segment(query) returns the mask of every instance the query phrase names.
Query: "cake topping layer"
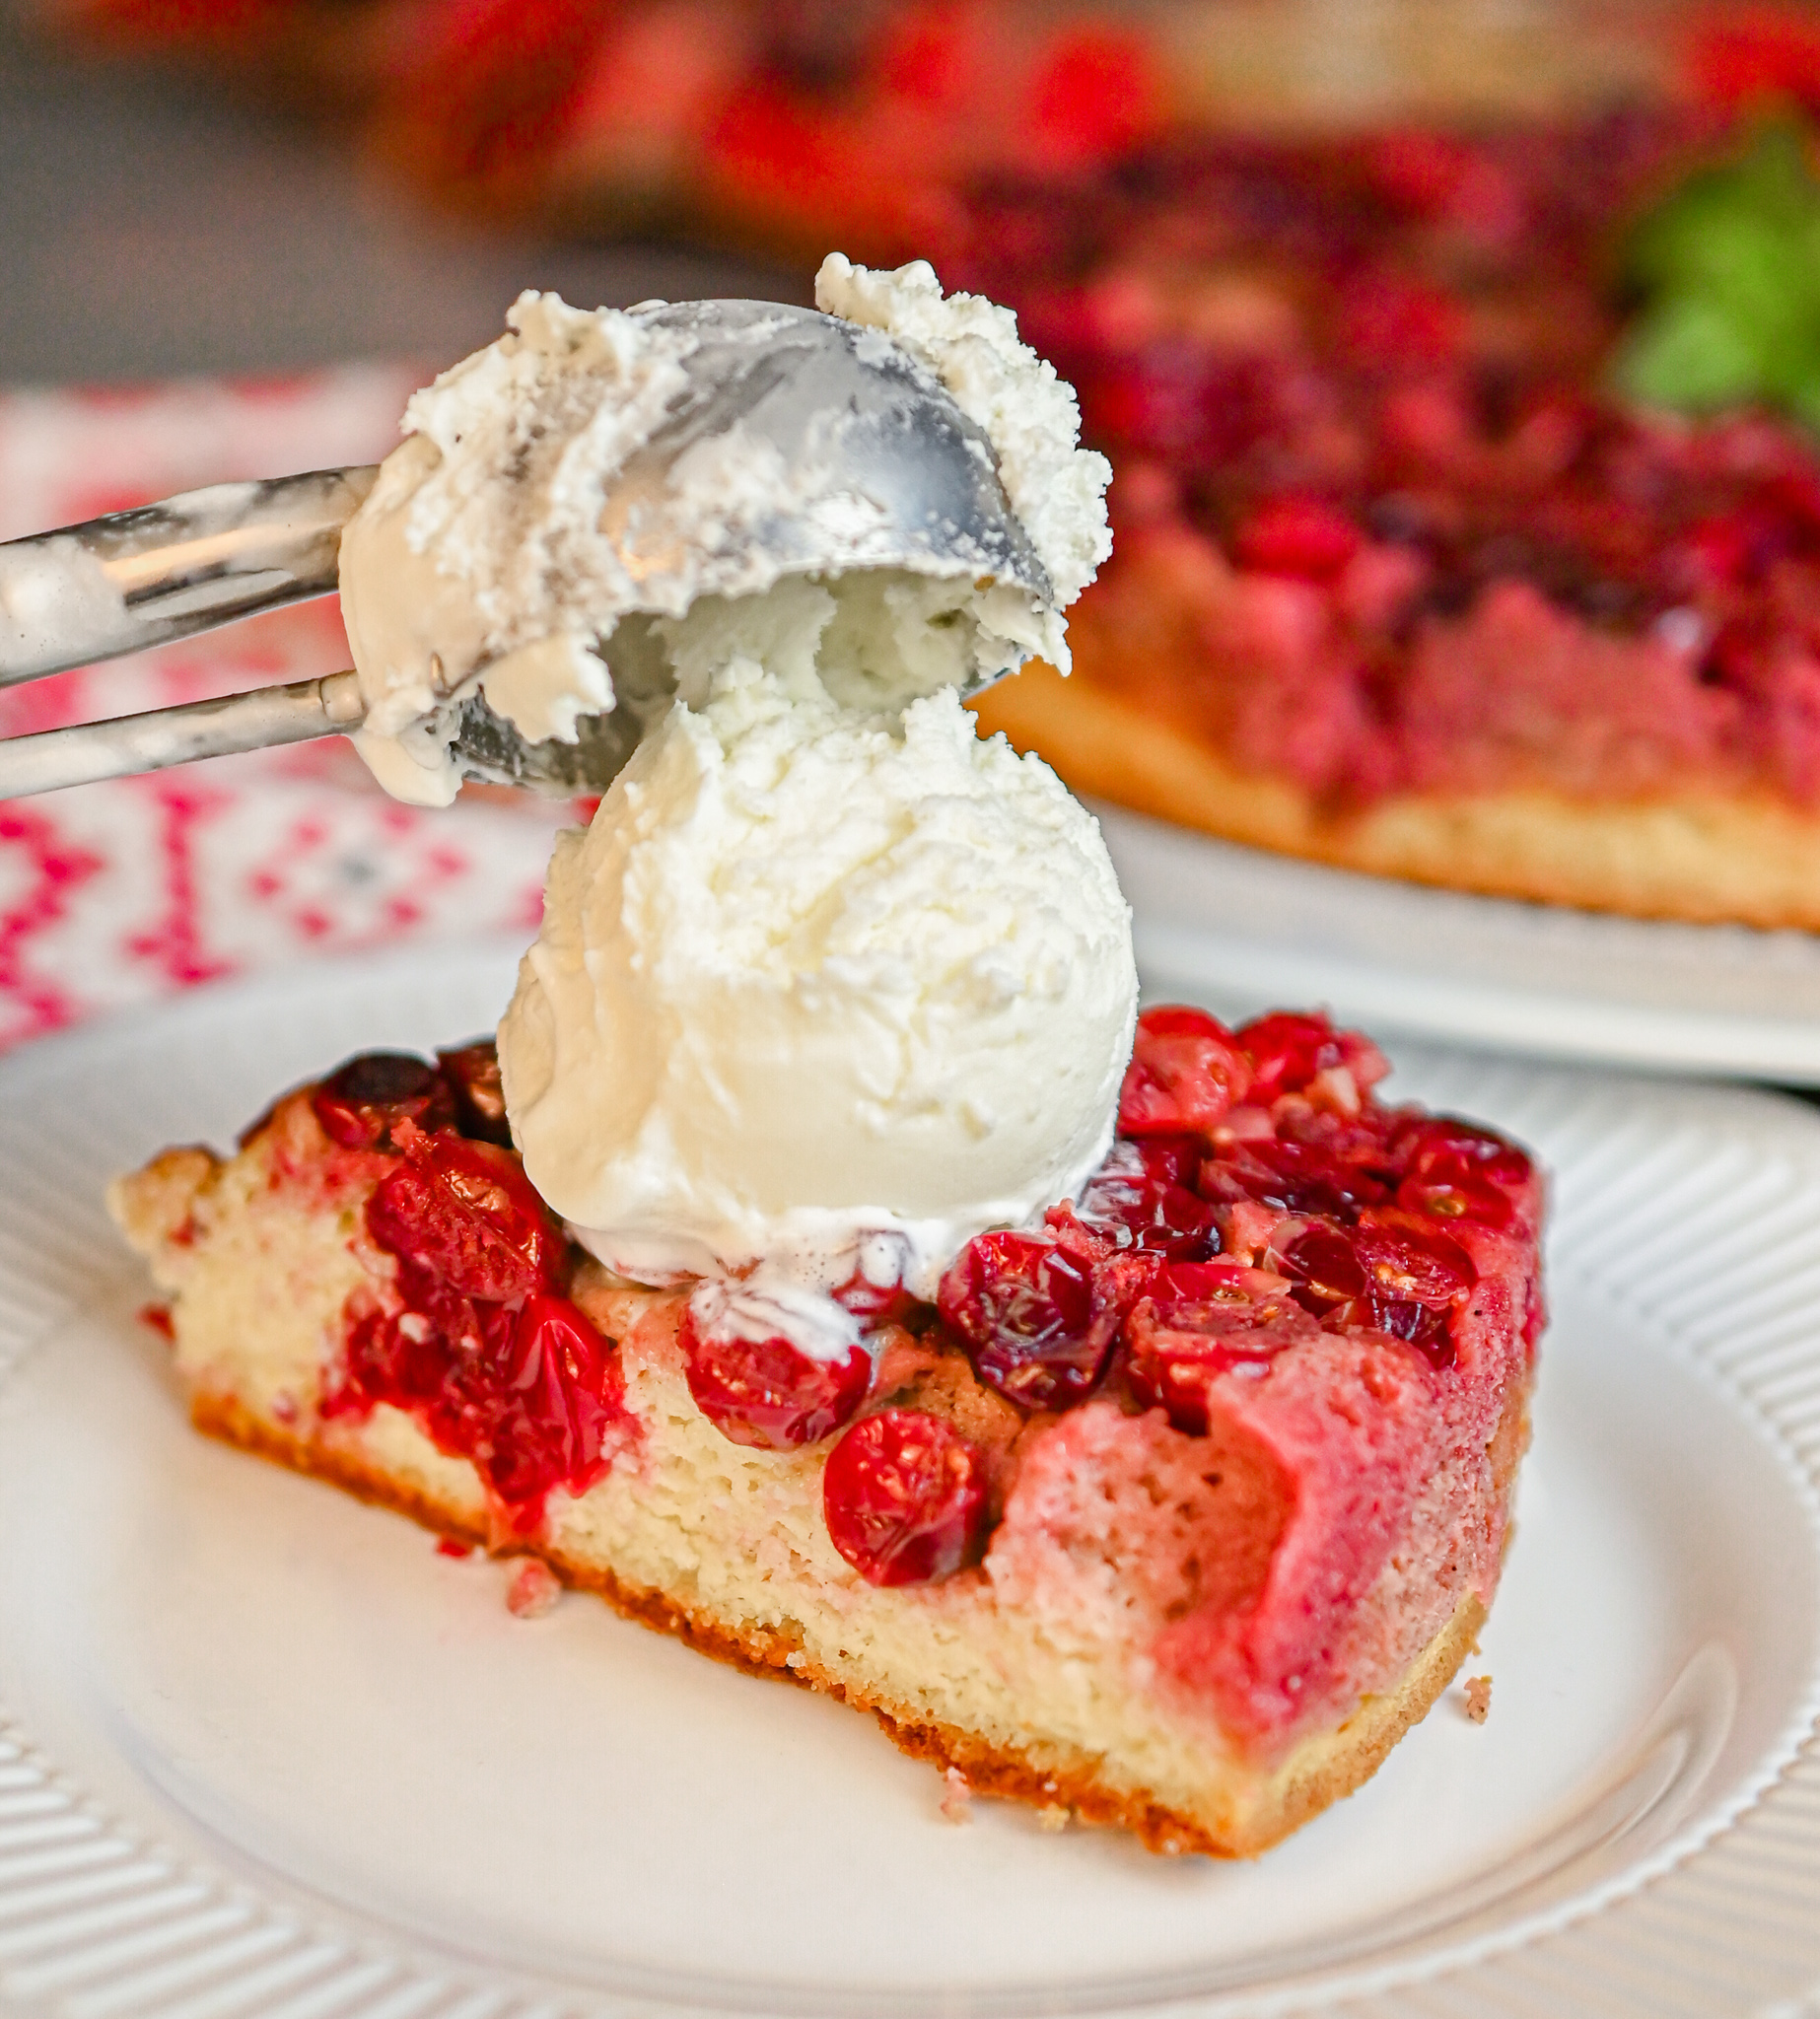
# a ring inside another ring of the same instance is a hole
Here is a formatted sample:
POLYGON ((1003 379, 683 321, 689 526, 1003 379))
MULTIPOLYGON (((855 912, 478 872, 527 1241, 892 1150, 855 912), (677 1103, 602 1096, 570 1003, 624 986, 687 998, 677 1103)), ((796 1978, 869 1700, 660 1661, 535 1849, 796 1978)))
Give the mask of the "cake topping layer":
POLYGON ((1082 664, 1133 705, 1215 746, 1237 770, 1288 781, 1328 808, 1365 806, 1399 793, 1489 794, 1525 786, 1626 801, 1666 791, 1767 789, 1807 808, 1820 801, 1815 605, 1820 594, 1820 494, 1805 290, 1777 266, 1816 204, 1811 174, 1785 141, 1737 153, 1707 113, 1628 107, 1570 123, 1450 134, 1399 129, 1282 141, 1233 136, 1161 148, 1042 211, 1016 189, 976 195, 961 271, 1018 309, 1021 326, 1079 386, 1089 435, 1117 456, 1120 560, 1096 595, 1082 664), (1693 162, 1706 169, 1654 211, 1693 162))
POLYGON ((310 1092, 310 1105, 326 1141, 325 1158, 348 1161, 347 1181, 367 1192, 362 1214, 366 1237, 397 1263, 391 1294, 362 1291, 349 1304, 343 1361, 321 1404, 326 1417, 364 1417, 381 1402, 413 1414, 442 1449, 475 1464, 509 1532, 534 1529, 553 1488, 579 1493, 603 1473, 627 1433, 620 1363, 586 1314, 568 1296, 574 1255, 513 1153, 494 1142, 497 1075, 492 1045, 482 1042, 444 1054, 435 1065, 400 1054, 361 1054, 310 1092))

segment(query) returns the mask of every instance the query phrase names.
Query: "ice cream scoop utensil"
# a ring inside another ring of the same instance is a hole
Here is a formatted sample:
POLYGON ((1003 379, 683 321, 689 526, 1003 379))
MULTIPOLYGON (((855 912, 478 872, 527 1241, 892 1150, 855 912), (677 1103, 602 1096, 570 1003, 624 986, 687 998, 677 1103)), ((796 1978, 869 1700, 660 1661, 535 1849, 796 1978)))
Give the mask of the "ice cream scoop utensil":
MULTIPOLYGON (((937 379, 876 333, 830 315, 781 305, 733 301, 653 305, 647 313, 685 338, 683 383, 643 444, 605 474, 598 524, 631 583, 652 585, 648 601, 635 594, 625 613, 672 614, 679 555, 708 528, 718 541, 711 585, 719 594, 761 593, 783 577, 879 568, 1002 583, 1048 606, 1053 592, 1045 570, 1005 495, 989 439, 937 379), (699 490, 721 448, 735 442, 748 468, 754 444, 766 462, 765 508, 742 515, 734 547, 729 520, 704 519, 699 490)), ((365 467, 202 491, 0 548, 0 685, 143 649, 336 588, 340 529, 373 486, 375 470, 365 467)), ((355 729, 365 717, 353 675, 340 676, 0 742, 0 799, 355 729)), ((451 690, 463 709, 454 753, 468 775, 559 794, 603 789, 631 752, 645 720, 585 717, 577 743, 528 742, 470 690, 485 665, 463 668, 451 690)))

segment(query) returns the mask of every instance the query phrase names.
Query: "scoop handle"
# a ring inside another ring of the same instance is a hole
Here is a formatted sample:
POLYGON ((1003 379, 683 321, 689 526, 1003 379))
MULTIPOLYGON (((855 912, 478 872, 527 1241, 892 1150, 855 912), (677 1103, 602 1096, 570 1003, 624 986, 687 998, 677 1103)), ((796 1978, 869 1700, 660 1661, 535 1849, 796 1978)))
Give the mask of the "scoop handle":
POLYGON ((340 531, 374 485, 377 464, 209 487, 33 537, 0 543, 0 687, 188 637, 260 612, 328 592, 337 587, 340 531))
POLYGON ((366 713, 356 674, 350 670, 309 680, 0 740, 0 801, 67 787, 154 771, 201 758, 238 753, 350 731, 359 727, 366 713))

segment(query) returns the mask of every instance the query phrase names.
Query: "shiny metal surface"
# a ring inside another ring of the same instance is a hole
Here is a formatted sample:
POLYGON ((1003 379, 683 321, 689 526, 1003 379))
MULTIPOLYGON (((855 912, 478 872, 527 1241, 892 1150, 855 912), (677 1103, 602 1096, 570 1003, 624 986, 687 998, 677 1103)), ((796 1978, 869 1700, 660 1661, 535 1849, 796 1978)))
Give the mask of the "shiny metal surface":
POLYGON ((687 332, 696 345, 684 364, 690 383, 663 425, 622 465, 608 490, 601 523, 636 581, 673 569, 678 550, 699 535, 700 509, 677 476, 715 441, 738 434, 777 453, 776 510, 753 527, 748 548, 752 574, 810 573, 861 565, 950 575, 968 572, 1020 586, 1041 603, 1052 599, 1049 579, 1005 497, 989 437, 961 410, 945 386, 878 332, 809 310, 764 302, 725 301, 657 306, 648 313, 654 325, 687 332), (848 498, 875 510, 875 522, 865 527, 829 509, 848 498))
POLYGON ((354 673, 347 672, 89 724, 68 727, 0 740, 0 801, 66 787, 160 770, 198 759, 314 739, 357 728, 365 712, 354 673))
MULTIPOLYGON (((0 740, 0 801, 106 779, 144 774, 206 758, 348 733, 359 728, 366 712, 356 674, 348 672, 0 740)), ((629 711, 584 719, 576 743, 527 743, 477 695, 463 701, 455 743, 465 776, 562 799, 603 790, 636 747, 641 720, 629 711)))
POLYGON ((0 685, 8 685, 185 638, 272 608, 325 594, 335 589, 341 528, 374 484, 376 465, 210 487, 38 536, 0 544, 0 685))

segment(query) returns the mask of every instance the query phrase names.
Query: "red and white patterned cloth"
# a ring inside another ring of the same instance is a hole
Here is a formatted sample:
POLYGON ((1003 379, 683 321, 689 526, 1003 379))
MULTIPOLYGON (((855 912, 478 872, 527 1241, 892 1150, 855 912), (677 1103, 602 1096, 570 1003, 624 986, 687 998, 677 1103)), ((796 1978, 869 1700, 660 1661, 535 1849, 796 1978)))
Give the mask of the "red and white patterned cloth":
MULTIPOLYGON (((551 837, 571 811, 525 795, 464 796, 450 809, 405 807, 382 795, 344 741, 333 739, 0 804, 0 1046, 198 983, 313 955, 490 930, 534 933, 551 837)), ((178 383, 132 390, 0 392, 0 538, 18 537, 208 483, 376 460, 394 443, 403 401, 422 374, 398 366, 346 368, 282 382, 178 383)), ((336 670, 349 661, 334 598, 263 616, 196 641, 0 691, 0 735, 17 733, 336 670)))

